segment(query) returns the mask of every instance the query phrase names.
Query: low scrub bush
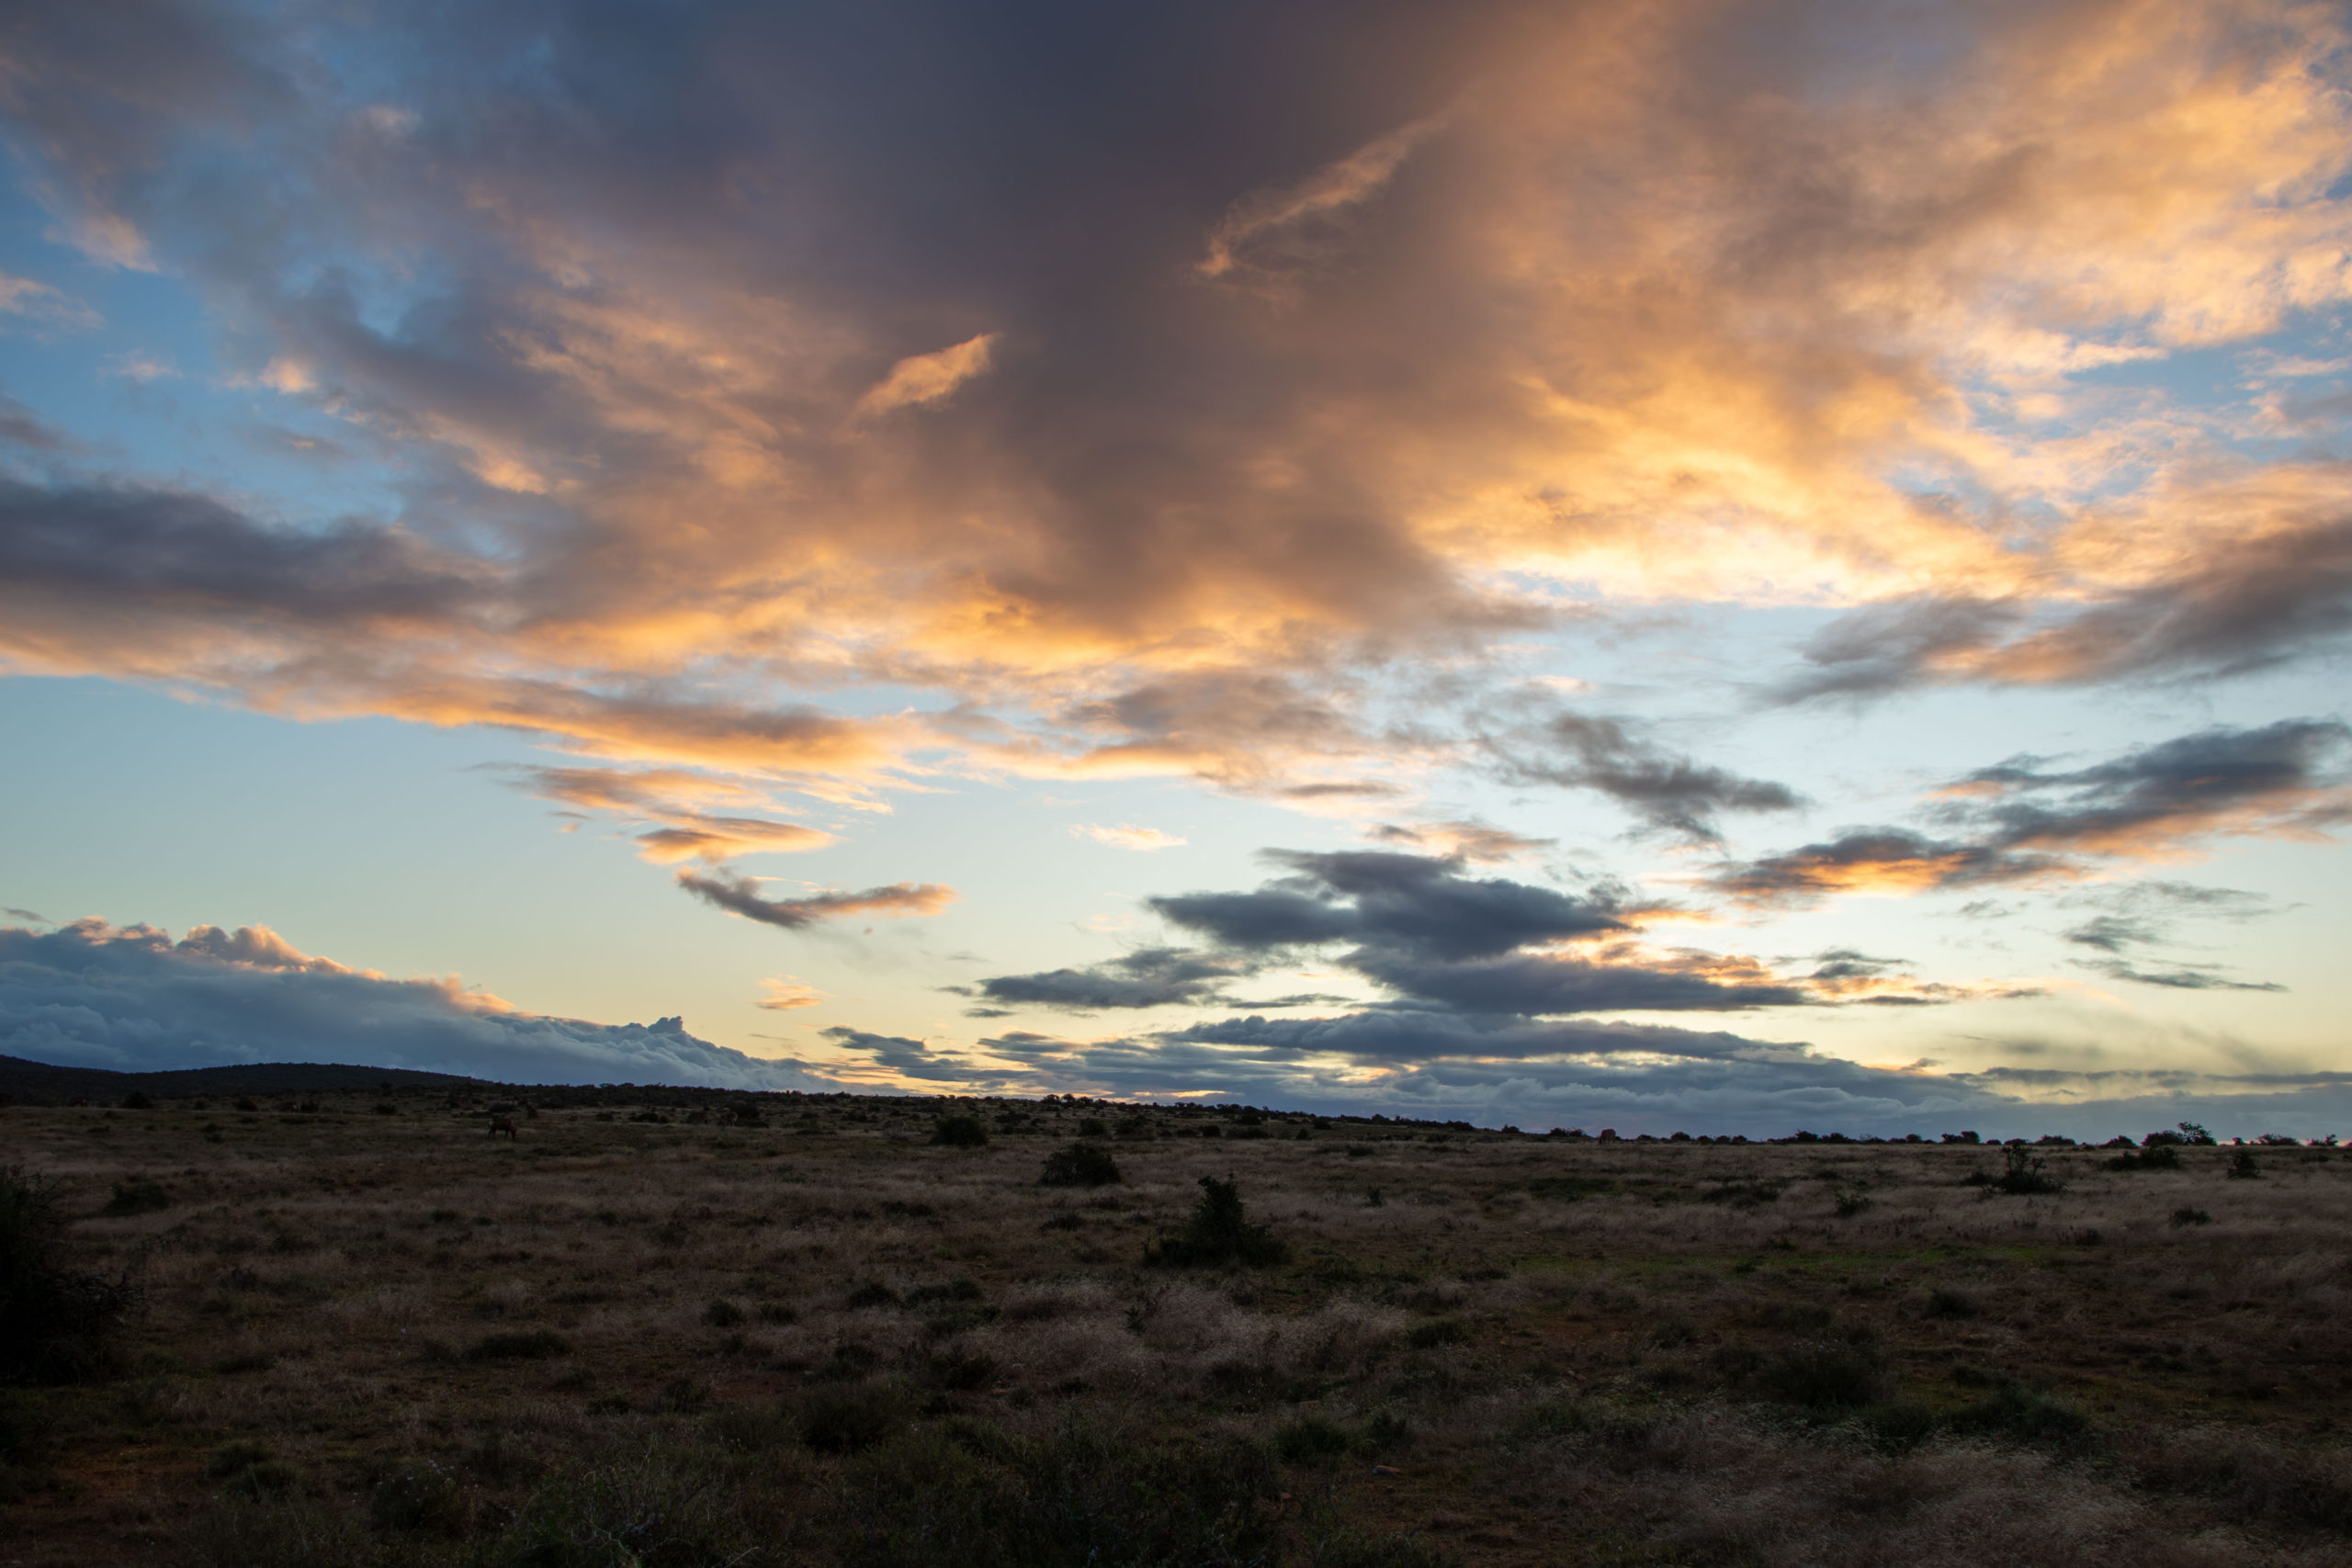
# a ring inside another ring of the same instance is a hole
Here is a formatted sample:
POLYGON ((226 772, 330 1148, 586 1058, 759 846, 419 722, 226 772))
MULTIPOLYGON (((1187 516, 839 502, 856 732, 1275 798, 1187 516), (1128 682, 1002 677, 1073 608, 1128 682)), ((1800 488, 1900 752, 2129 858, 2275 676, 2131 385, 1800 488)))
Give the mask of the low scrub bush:
POLYGON ((114 1185, 110 1198, 102 1212, 109 1217, 122 1217, 161 1211, 170 1206, 170 1198, 162 1185, 144 1178, 134 1178, 114 1185))
POLYGON ((777 1561, 762 1537, 760 1521, 726 1485, 718 1467, 704 1453, 657 1442, 631 1454, 570 1471, 531 1496, 512 1525, 475 1558, 485 1568, 704 1568, 777 1561))
POLYGON ((1145 1262, 1158 1266, 1197 1266, 1225 1264, 1264 1266, 1281 1263, 1287 1250, 1264 1226, 1248 1222, 1236 1180, 1205 1176, 1199 1179, 1203 1192, 1184 1231, 1148 1247, 1145 1262))
POLYGON ((1839 1339, 1823 1339, 1798 1344, 1766 1359, 1752 1376, 1757 1388, 1772 1401, 1811 1409, 1853 1408, 1882 1402, 1889 1393, 1891 1381, 1884 1359, 1871 1345, 1839 1339))
POLYGON ((1052 1153, 1045 1161, 1039 1183, 1046 1186, 1091 1188, 1121 1183, 1124 1178, 1111 1152, 1097 1145, 1080 1142, 1052 1153))
POLYGON ((860 1452, 889 1438, 904 1424, 904 1410, 892 1390, 843 1382, 820 1385, 809 1390, 803 1398, 798 1414, 798 1431, 803 1443, 821 1453, 842 1454, 860 1452))
POLYGON ((2014 1145, 2004 1148, 2004 1169, 1996 1176, 1982 1171, 1972 1173, 1968 1183, 2013 1195, 2055 1194, 2064 1190, 2064 1183, 2046 1169, 2046 1160, 2034 1155, 2027 1145, 2014 1145))
POLYGON ((138 1302, 127 1275, 111 1280, 68 1267, 66 1256, 66 1221, 54 1183, 13 1166, 0 1168, 0 1381, 71 1381, 99 1373, 111 1360, 113 1332, 138 1302))
POLYGON ((927 1568, 945 1562, 963 1568, 1098 1568, 1111 1564, 1184 1564, 1188 1568, 1239 1568, 1274 1561, 1281 1473, 1266 1449, 1236 1439, 1199 1442, 1157 1440, 1106 1426, 1072 1422, 1041 1437, 1018 1437, 975 1423, 911 1432, 859 1458, 843 1479, 842 1557, 853 1568, 927 1568))
POLYGON ((2104 1163, 2107 1168, 2120 1171, 2172 1170, 2179 1168, 2181 1163, 2177 1147, 2170 1144, 2154 1144, 2136 1152, 2126 1149, 2104 1163))
POLYGON ((2068 1453, 2085 1451, 2094 1445, 2097 1436, 2095 1425, 2086 1414, 2059 1398, 2014 1382, 2004 1382, 1991 1399, 1963 1407, 1945 1416, 1946 1427, 1957 1434, 1987 1437, 2039 1446, 2068 1453))
POLYGON ((929 1141, 933 1145, 961 1148, 974 1148, 985 1146, 990 1138, 988 1130, 977 1117, 967 1115, 954 1115, 940 1118, 935 1122, 929 1141))

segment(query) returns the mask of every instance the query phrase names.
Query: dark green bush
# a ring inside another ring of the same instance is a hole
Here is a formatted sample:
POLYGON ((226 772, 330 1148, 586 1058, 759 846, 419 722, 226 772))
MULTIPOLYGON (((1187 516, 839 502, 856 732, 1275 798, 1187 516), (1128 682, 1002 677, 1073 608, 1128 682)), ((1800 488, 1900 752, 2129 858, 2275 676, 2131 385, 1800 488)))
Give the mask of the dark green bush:
POLYGON ((2259 1162, 2250 1150, 2241 1149, 2234 1153, 2225 1175, 2230 1179, 2262 1179, 2264 1176, 2259 1162))
POLYGON ((170 1206, 170 1197, 161 1185, 149 1179, 134 1177, 129 1180, 116 1183, 102 1213, 113 1218, 160 1211, 170 1206))
POLYGON ((1975 1302, 1963 1293, 1947 1289, 1937 1289, 1930 1293, 1925 1307, 1926 1316, 1955 1320, 1975 1317, 1980 1310, 1975 1302))
POLYGON ((1081 1119, 1078 1124, 1077 1132, 1080 1139, 1101 1139, 1110 1135, 1109 1128, 1102 1120, 1091 1117, 1081 1119))
POLYGON ((0 1168, 0 1381, 67 1381, 96 1374, 109 1360, 112 1332, 139 1299, 125 1276, 111 1280, 68 1268, 66 1260, 66 1222, 55 1184, 13 1166, 0 1168))
POLYGON ((1460 1320, 1453 1318, 1437 1318, 1413 1325, 1407 1334, 1408 1343, 1415 1349, 1430 1349, 1443 1346, 1466 1343, 1470 1337, 1469 1330, 1460 1320))
POLYGON ((2124 1171, 2138 1170, 2169 1170, 2180 1168, 2180 1161, 2177 1147, 2172 1144, 2153 1144, 2137 1153, 2127 1149, 2104 1163, 2107 1168, 2124 1171))
POLYGON ((1045 1159, 1040 1185, 1093 1187, 1122 1183, 1123 1177, 1111 1152, 1098 1145, 1080 1142, 1055 1152, 1045 1159))
MULTIPOLYGON (((530 1498, 512 1526, 475 1560, 487 1568, 705 1568, 777 1562, 755 1516, 724 1483, 723 1471, 705 1453, 659 1443, 616 1459, 567 1472, 530 1498)), ((350 1561, 322 1556, 318 1562, 350 1561)))
POLYGON ((1296 1462, 1330 1458, 1350 1451, 1356 1439, 1344 1427, 1319 1415, 1305 1415, 1293 1419, 1275 1431, 1274 1441, 1276 1451, 1283 1461, 1296 1462))
POLYGON ((800 1438, 810 1448, 822 1453, 855 1453, 888 1438, 905 1421, 901 1403, 887 1389, 847 1383, 831 1383, 811 1388, 803 1397, 798 1421, 800 1438))
POLYGON ((1286 1257, 1286 1248, 1264 1226, 1248 1223, 1236 1180, 1205 1176, 1199 1179, 1203 1192, 1183 1232, 1161 1239, 1147 1248, 1145 1263, 1159 1266, 1198 1266, 1231 1263, 1257 1266, 1278 1264, 1286 1257))
POLYGON ((1765 1359, 1753 1375, 1759 1390, 1775 1402, 1815 1409, 1856 1407, 1879 1403, 1890 1393, 1890 1379, 1884 1359, 1870 1345, 1849 1340, 1825 1339, 1798 1344, 1765 1359))
POLYGON ((1946 1425, 1956 1433, 1990 1437, 2071 1452, 2084 1451, 2095 1444, 2098 1433, 2091 1417, 2066 1402, 2012 1382, 2002 1382, 1992 1399, 1964 1407, 1945 1416, 1946 1425))
POLYGON ((459 1536, 467 1525, 466 1498, 459 1484, 437 1465, 428 1461, 402 1465, 379 1480, 368 1494, 369 1522, 377 1530, 388 1533, 459 1536))
POLYGON ((714 1300, 707 1306, 702 1315, 702 1321, 706 1325, 720 1328, 738 1327, 748 1320, 748 1315, 742 1308, 722 1298, 714 1300))
POLYGON ((2004 1168, 1997 1177, 1980 1170, 1967 1178, 1968 1183, 2015 1195, 2055 1194, 2064 1190, 2063 1182, 2047 1171, 2045 1160, 2033 1155, 2028 1145, 2012 1145, 2004 1148, 2004 1168))
POLYGON ((2211 1223, 2212 1216, 2206 1211, 2189 1206, 2184 1206, 2175 1210, 2170 1216, 2170 1223, 2176 1226, 2205 1225, 2211 1223))
POLYGON ((977 1117, 967 1115, 954 1115, 940 1118, 935 1122, 930 1143, 935 1145, 962 1148, 975 1148, 987 1145, 989 1136, 986 1128, 977 1117))

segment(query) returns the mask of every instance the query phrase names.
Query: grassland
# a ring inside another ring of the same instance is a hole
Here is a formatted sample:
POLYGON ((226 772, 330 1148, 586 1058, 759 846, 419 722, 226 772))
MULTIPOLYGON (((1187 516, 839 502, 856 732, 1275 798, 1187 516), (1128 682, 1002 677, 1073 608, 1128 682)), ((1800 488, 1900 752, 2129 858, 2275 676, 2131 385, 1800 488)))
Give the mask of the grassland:
POLYGON ((535 1093, 514 1140, 487 1136, 489 1101, 411 1091, 0 1111, 7 1159, 56 1188, 74 1269, 135 1285, 141 1300, 80 1376, 12 1387, 0 1427, 0 1563, 899 1564, 1956 1563, 2315 1564, 2352 1561, 2352 1461, 2340 1423, 2352 1378, 2352 1162, 2324 1148, 2183 1149, 2177 1169, 2115 1169, 2108 1150, 2034 1149, 2055 1192, 2002 1191, 2003 1150, 1951 1145, 1608 1143, 1232 1111, 643 1091, 535 1093), (1258 1242, 1235 1249, 1190 1230, 1208 1176, 1232 1179, 1258 1242), (1041 1185, 1048 1157, 1081 1138, 1109 1150, 1122 1180, 1041 1185), (976 1117, 984 1147, 931 1143, 941 1114, 976 1117))

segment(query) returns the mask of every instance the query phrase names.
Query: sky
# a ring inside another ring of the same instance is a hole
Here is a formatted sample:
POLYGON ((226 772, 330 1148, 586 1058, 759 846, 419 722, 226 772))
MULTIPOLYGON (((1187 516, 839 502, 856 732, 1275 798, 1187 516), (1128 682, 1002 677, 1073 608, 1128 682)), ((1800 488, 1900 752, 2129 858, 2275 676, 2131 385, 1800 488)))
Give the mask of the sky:
POLYGON ((257 1060, 362 1061, 528 1080, 1188 1100, 1629 1133, 2134 1134, 2188 1117, 2228 1135, 2352 1134, 2347 633, 2352 633, 2352 34, 2339 7, 2294 4, 1396 0, 1076 4, 27 0, 0 28, 0 1054, 130 1070, 257 1060))

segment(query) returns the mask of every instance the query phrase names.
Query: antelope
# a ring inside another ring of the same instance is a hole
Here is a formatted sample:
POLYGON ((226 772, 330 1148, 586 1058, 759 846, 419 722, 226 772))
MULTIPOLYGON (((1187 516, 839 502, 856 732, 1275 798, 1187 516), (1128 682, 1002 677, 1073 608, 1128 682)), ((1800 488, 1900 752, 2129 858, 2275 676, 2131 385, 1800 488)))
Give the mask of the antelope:
POLYGON ((512 1140, 519 1138, 515 1123, 511 1117, 499 1116, 492 1119, 489 1128, 489 1136, 494 1138, 502 1133, 512 1140))

